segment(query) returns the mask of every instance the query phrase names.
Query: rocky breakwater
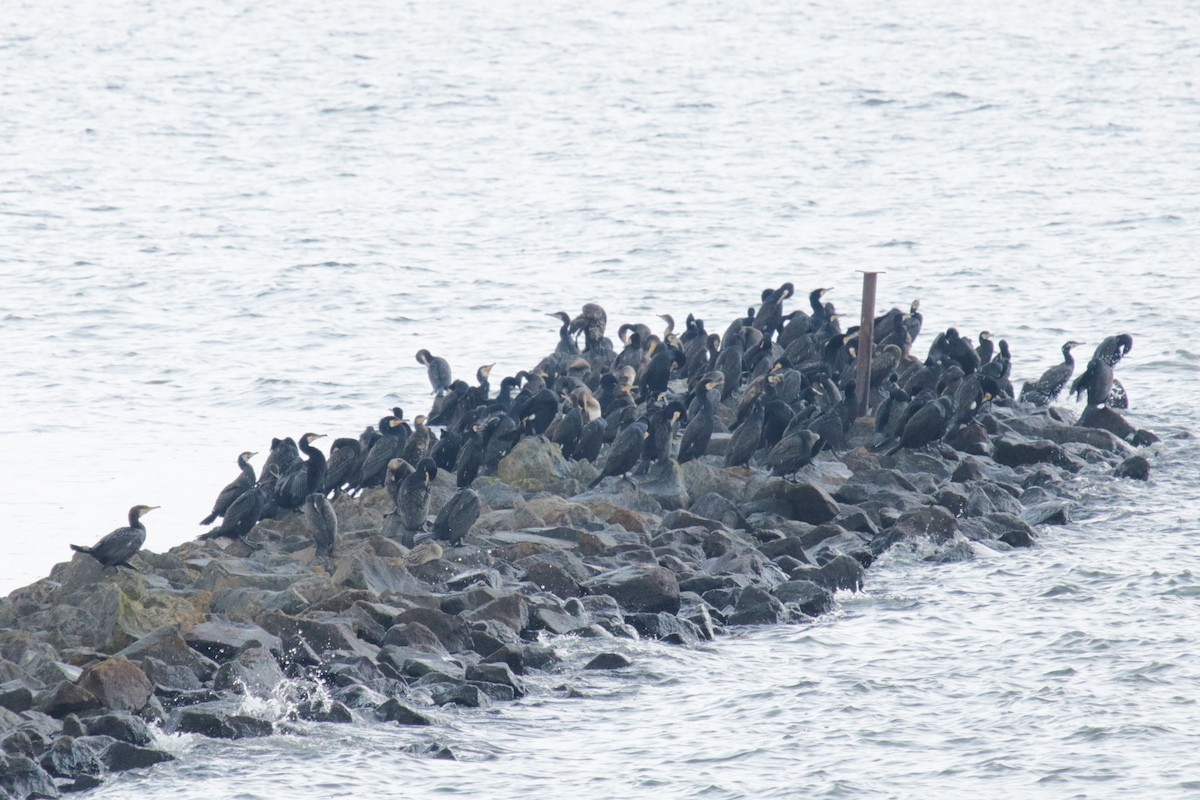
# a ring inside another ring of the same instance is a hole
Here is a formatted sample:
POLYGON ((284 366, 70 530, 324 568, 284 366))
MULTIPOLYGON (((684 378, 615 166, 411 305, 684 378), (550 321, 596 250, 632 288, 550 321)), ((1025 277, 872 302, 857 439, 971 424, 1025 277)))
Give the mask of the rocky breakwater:
MULTIPOLYGON (((563 460, 558 445, 537 436, 520 440, 495 473, 475 480, 483 512, 467 531, 406 547, 383 533, 391 500, 383 488, 333 501, 342 532, 333 556, 317 556, 309 528, 299 512, 259 522, 244 539, 191 542, 160 554, 144 550, 131 560, 137 571, 115 571, 82 554, 54 567, 49 576, 0 600, 0 798, 50 797, 96 785, 106 774, 172 759, 159 745, 163 734, 187 733, 226 739, 282 734, 311 722, 427 726, 454 712, 521 698, 531 674, 559 670, 620 668, 630 663, 618 640, 650 638, 688 647, 738 626, 807 622, 836 608, 837 591, 858 591, 872 562, 892 546, 914 546, 930 560, 946 561, 1036 544, 1039 526, 1069 521, 1078 482, 1114 476, 1145 479, 1150 463, 1135 448, 1155 440, 1110 409, 1090 409, 1080 425, 1061 408, 1035 409, 1011 401, 995 404, 952 439, 918 451, 870 452, 871 425, 858 423, 841 454, 823 453, 788 480, 756 467, 722 467, 729 434, 714 434, 705 456, 681 464, 669 458, 645 476, 586 489, 600 473, 590 462, 563 460), (562 635, 593 642, 587 662, 560 663, 555 644, 562 635), (268 716, 250 698, 270 698, 279 712, 268 716)), ((452 475, 442 472, 430 485, 430 519, 457 494, 452 475)), ((429 755, 454 757, 441 747, 429 755)))

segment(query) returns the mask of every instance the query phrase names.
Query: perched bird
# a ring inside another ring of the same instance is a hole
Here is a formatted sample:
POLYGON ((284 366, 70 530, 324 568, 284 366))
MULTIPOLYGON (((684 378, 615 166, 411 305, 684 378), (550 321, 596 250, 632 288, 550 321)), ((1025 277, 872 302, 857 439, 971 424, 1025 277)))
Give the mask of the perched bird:
POLYGON ((308 458, 304 461, 296 464, 290 473, 281 476, 275 488, 274 500, 279 507, 290 510, 298 510, 308 493, 323 491, 327 466, 326 456, 311 444, 319 438, 324 438, 325 434, 306 433, 300 439, 299 448, 308 458))
POLYGON ((714 425, 714 411, 708 391, 719 387, 719 382, 710 380, 698 387, 697 398, 699 405, 698 413, 689 419, 680 442, 677 460, 681 464, 703 456, 710 442, 714 425))
POLYGON ((1078 400, 1086 393, 1088 406, 1100 408, 1107 406, 1114 387, 1113 368, 1103 360, 1093 357, 1089 362, 1085 371, 1072 382, 1069 391, 1078 400))
POLYGON ((1030 403, 1036 406, 1047 406, 1055 400, 1069 381, 1074 371, 1075 362, 1070 350, 1082 343, 1074 341, 1068 341, 1062 346, 1063 362, 1046 370, 1037 381, 1024 383, 1018 400, 1030 403))
POLYGON ((416 357, 417 362, 426 366, 429 380, 434 394, 440 396, 444 394, 451 386, 452 380, 450 365, 446 359, 433 356, 428 349, 422 349, 417 352, 416 357))
POLYGON ((323 493, 313 492, 306 497, 302 507, 304 517, 313 534, 317 556, 331 556, 337 538, 338 522, 332 505, 323 493))
POLYGON ((433 532, 436 537, 453 545, 459 545, 480 515, 482 508, 482 501, 477 492, 469 488, 464 488, 455 493, 435 517, 433 532))
POLYGON ((334 440, 331 446, 329 456, 327 460, 325 480, 320 490, 323 494, 340 491, 346 485, 357 478, 361 469, 362 444, 357 438, 341 437, 334 440))
POLYGON ((793 475, 813 460, 822 448, 824 441, 821 436, 813 431, 803 429, 785 437, 773 447, 764 460, 763 465, 772 471, 772 475, 779 477, 787 475, 793 475))
POLYGON ((208 525, 213 523, 218 516, 223 516, 228 508, 239 496, 253 487, 257 481, 254 469, 248 462, 257 453, 249 451, 245 451, 238 455, 237 463, 240 470, 239 476, 223 488, 213 506, 211 513, 200 522, 201 525, 208 525))
POLYGON ((145 540, 146 529, 140 518, 159 506, 136 505, 129 510, 128 515, 129 526, 116 529, 103 537, 92 547, 87 547, 71 544, 71 550, 89 555, 105 567, 124 567, 137 571, 127 560, 139 551, 145 540))
POLYGON ((217 538, 243 539, 263 516, 268 504, 268 497, 271 492, 271 476, 265 476, 258 485, 246 491, 231 504, 218 527, 197 537, 203 541, 217 538))
POLYGON ((610 447, 607 460, 599 476, 588 487, 596 487, 605 477, 616 476, 624 477, 639 461, 644 442, 648 436, 648 426, 644 421, 638 421, 620 430, 610 447))
POLYGON ((428 514, 430 498, 430 484, 437 474, 437 467, 431 458, 425 458, 418 463, 415 470, 401 482, 396 499, 396 513, 405 532, 404 541, 405 546, 413 547, 415 533, 424 527, 428 514))

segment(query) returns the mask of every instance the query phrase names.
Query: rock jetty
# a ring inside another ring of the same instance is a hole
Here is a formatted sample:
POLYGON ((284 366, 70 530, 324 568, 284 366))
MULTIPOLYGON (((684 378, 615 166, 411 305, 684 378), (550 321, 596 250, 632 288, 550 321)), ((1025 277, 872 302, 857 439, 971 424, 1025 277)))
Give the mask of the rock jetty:
MULTIPOLYGON (((1145 480, 1151 466, 1141 449, 1157 440, 1110 408, 1089 406, 1080 419, 1064 408, 1035 406, 993 393, 963 412, 955 385, 937 387, 945 418, 930 441, 908 446, 884 429, 886 408, 909 373, 935 365, 954 370, 944 359, 912 360, 907 334, 885 371, 897 371, 871 405, 877 416, 828 424, 816 413, 799 459, 771 468, 775 444, 756 438, 746 459, 730 457, 743 423, 767 427, 757 402, 744 403, 758 367, 733 367, 726 382, 688 383, 685 364, 699 354, 673 346, 659 390, 637 401, 621 429, 647 418, 643 438, 668 433, 627 477, 600 477, 611 445, 592 458, 576 457, 583 438, 560 436, 531 410, 496 462, 460 487, 463 467, 400 474, 396 481, 420 480, 426 523, 416 534, 397 525, 397 485, 328 491, 337 532, 332 554, 317 554, 312 520, 302 511, 275 510, 242 535, 189 542, 159 554, 145 549, 130 559, 135 570, 106 568, 84 553, 54 567, 46 578, 0 599, 0 798, 51 797, 96 786, 107 774, 172 760, 158 744, 161 734, 188 733, 227 740, 281 734, 307 722, 427 726, 455 708, 481 708, 523 697, 529 674, 566 669, 620 669, 631 664, 616 640, 644 638, 691 647, 739 626, 806 623, 836 608, 838 593, 861 591, 871 565, 889 548, 910 545, 930 561, 968 560, 981 552, 1036 546, 1039 528, 1070 521, 1078 482, 1108 477, 1145 480), (674 430, 655 421, 674 397, 686 416, 711 399, 711 435, 689 439, 690 459, 679 463, 674 430), (560 665, 554 643, 563 635, 592 643, 585 665, 560 665), (264 719, 248 698, 284 699, 285 718, 264 719)), ((561 374, 589 369, 586 355, 602 351, 603 320, 587 308, 577 329, 590 340, 582 358, 570 353, 561 374)), ((834 384, 838 398, 809 397, 821 413, 850 399, 825 368, 824 377, 798 368, 796 408, 802 385, 834 384)), ((780 353, 793 315, 782 315, 751 347, 780 353)), ((557 424, 569 404, 587 411, 588 401, 567 385, 552 400, 547 420, 557 424)), ((772 354, 760 374, 782 393, 790 366, 772 354)), ((702 377, 722 370, 713 342, 702 377)), ((446 377, 435 406, 460 392, 446 377)), ((466 423, 476 433, 489 427, 483 416, 466 423)), ((615 374, 612 352, 598 375, 615 374)), ((574 323, 563 313, 563 347, 574 323)), ((791 293, 779 292, 762 305, 781 304, 791 293)), ((651 352, 639 369, 657 369, 651 352)), ((895 330, 909 319, 891 314, 895 330)))

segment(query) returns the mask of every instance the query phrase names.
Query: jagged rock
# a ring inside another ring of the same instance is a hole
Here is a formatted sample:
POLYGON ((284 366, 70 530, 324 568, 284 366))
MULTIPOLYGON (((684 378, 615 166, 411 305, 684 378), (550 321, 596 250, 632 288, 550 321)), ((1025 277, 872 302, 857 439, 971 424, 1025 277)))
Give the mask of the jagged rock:
POLYGON ((786 536, 780 539, 763 543, 758 548, 762 554, 772 559, 776 559, 785 554, 803 563, 812 563, 805 551, 802 540, 796 536, 786 536))
POLYGON ((397 625, 418 623, 432 632, 443 647, 450 652, 459 652, 470 649, 471 641, 467 624, 464 620, 435 609, 415 608, 402 612, 396 619, 397 625))
POLYGON ((388 700, 377 708, 375 713, 379 720, 385 722, 394 722, 401 725, 408 725, 427 726, 433 724, 430 718, 393 698, 388 700))
POLYGON ((184 639, 190 647, 205 656, 219 662, 227 661, 235 657, 237 653, 252 642, 277 653, 282 651, 282 642, 279 637, 256 625, 218 620, 212 620, 193 627, 184 634, 184 639))
POLYGON ((465 620, 469 622, 492 620, 503 624, 515 631, 523 631, 529 624, 530 614, 528 605, 523 597, 516 593, 511 593, 495 599, 464 615, 465 620))
POLYGON ((116 712, 89 718, 86 722, 86 731, 88 736, 107 736, 116 740, 138 745, 149 745, 153 740, 153 736, 147 723, 140 718, 126 712, 116 712))
POLYGON ((835 518, 840 510, 838 504, 826 490, 812 483, 797 484, 780 478, 774 478, 765 482, 754 495, 754 501, 766 501, 776 503, 787 518, 813 524, 819 524, 827 522, 835 518))
POLYGON ((581 592, 580 577, 566 565, 547 558, 550 554, 545 554, 522 559, 525 572, 524 579, 538 588, 563 598, 579 596, 581 592))
POLYGON ((278 637, 285 638, 297 637, 302 639, 319 652, 338 651, 374 658, 378 653, 378 647, 360 639, 353 628, 347 622, 334 619, 324 620, 296 617, 280 613, 272 613, 260 619, 264 628, 278 637))
POLYGON ((114 656, 90 667, 85 671, 79 683, 80 687, 90 692, 100 701, 101 705, 116 710, 137 711, 144 707, 153 692, 153 685, 141 669, 124 657, 114 656))
POLYGON ((221 703, 205 703, 177 709, 171 714, 166 726, 166 733, 196 733, 210 738, 233 739, 267 736, 273 734, 274 728, 271 722, 237 713, 231 713, 229 707, 221 703))
POLYGON ((665 510, 672 510, 688 507, 689 497, 682 467, 675 459, 668 459, 651 465, 646 475, 637 481, 638 490, 649 496, 665 510))
POLYGON ((268 696, 286 677, 273 656, 264 647, 250 646, 232 659, 223 664, 214 676, 212 685, 215 690, 226 691, 257 696, 268 696))
POLYGON ((0 685, 0 707, 18 714, 32 707, 34 695, 31 689, 20 681, 12 680, 0 685))
POLYGON ((818 616, 834 609, 835 602, 832 593, 827 589, 809 580, 791 580, 773 588, 772 593, 775 598, 783 603, 797 606, 801 611, 809 616, 818 616))
POLYGON ((956 483, 965 483, 978 480, 984 480, 984 475, 982 469, 978 461, 972 458, 963 458, 955 469, 950 478, 951 482, 956 483))
POLYGON ((497 477, 505 483, 526 491, 544 491, 570 476, 570 466, 563 456, 559 445, 540 438, 527 437, 521 439, 505 457, 500 460, 497 469, 497 477))
POLYGON ((39 764, 44 771, 52 776, 60 778, 72 778, 82 775, 99 775, 103 768, 101 762, 92 751, 78 744, 73 736, 64 735, 55 740, 51 747, 40 758, 39 764))
MULTIPOLYGON (((682 464, 684 487, 687 493, 693 500, 693 506, 698 498, 711 494, 733 502, 740 501, 744 492, 748 479, 735 471, 722 469, 698 458, 682 464)), ((710 516, 699 511, 695 511, 702 516, 710 516)), ((689 510, 693 510, 689 505, 689 510)))
POLYGON ((524 683, 515 675, 507 663, 482 663, 466 668, 466 680, 474 682, 503 685, 508 687, 512 690, 515 697, 521 697, 525 695, 526 691, 524 683))
POLYGON ((602 574, 588 581, 585 585, 592 594, 606 594, 612 597, 624 608, 639 612, 652 612, 665 611, 673 614, 679 610, 679 586, 676 578, 668 569, 655 565, 634 565, 616 569, 602 574))
POLYGON ((0 792, 5 792, 13 798, 58 798, 60 794, 50 776, 36 763, 28 757, 15 755, 0 755, 0 792))
POLYGON ((631 666, 632 662, 626 657, 618 653, 601 653, 590 660, 583 668, 587 670, 612 670, 625 668, 631 666))
POLYGON ((60 718, 68 714, 82 712, 102 707, 100 701, 90 692, 85 689, 67 681, 63 681, 37 698, 36 709, 50 716, 60 718))
POLYGON ((656 613, 638 613, 626 615, 626 620, 641 636, 658 639, 670 644, 689 645, 696 645, 701 638, 700 630, 692 623, 665 612, 656 613))
POLYGON ((1148 459, 1140 455, 1135 455, 1126 459, 1114 469, 1113 474, 1117 477, 1145 481, 1149 479, 1150 471, 1150 465, 1148 459))
POLYGON ((947 485, 939 490, 934 497, 934 502, 947 510, 956 517, 962 516, 966 513, 969 501, 967 494, 957 487, 952 485, 947 485))
POLYGON ((206 681, 214 674, 218 666, 216 662, 189 647, 176 626, 166 626, 150 632, 116 654, 135 662, 152 657, 168 665, 187 668, 201 681, 206 681))
POLYGON ((334 585, 347 588, 366 590, 378 596, 388 593, 419 593, 428 591, 428 587, 411 572, 412 567, 402 559, 390 559, 362 553, 340 559, 331 579, 334 585))

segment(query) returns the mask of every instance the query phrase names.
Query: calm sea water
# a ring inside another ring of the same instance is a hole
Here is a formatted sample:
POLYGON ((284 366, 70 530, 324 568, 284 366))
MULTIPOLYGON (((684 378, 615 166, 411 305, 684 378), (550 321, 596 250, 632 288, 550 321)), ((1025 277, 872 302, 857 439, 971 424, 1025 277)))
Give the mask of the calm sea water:
MULTIPOLYGON (((1130 331, 1137 341, 1118 371, 1134 399, 1133 420, 1166 436, 1151 484, 1094 484, 1076 524, 1048 532, 1033 551, 939 567, 899 553, 870 572, 868 590, 816 627, 757 630, 692 651, 634 644, 635 670, 603 677, 566 670, 533 699, 484 713, 448 714, 433 732, 327 727, 246 744, 173 739, 179 762, 109 783, 99 797, 348 797, 403 788, 407 796, 751 797, 1195 796, 1200 546, 1195 541, 1200 449, 1185 433, 1197 415, 1200 112, 1196 85, 1200 8, 1186 3, 746 3, 353 3, 115 3, 11 4, 0 27, 0 315, 5 345, 0 365, 0 591, 32 582, 69 551, 119 525, 133 503, 163 506, 147 519, 152 550, 191 538, 242 448, 265 450, 272 435, 353 435, 397 404, 419 413, 429 401, 418 347, 446 356, 462 376, 491 361, 502 375, 530 365, 555 345, 557 324, 542 314, 601 301, 615 325, 695 312, 718 331, 770 285, 835 286, 829 298, 856 317, 860 268, 881 269, 880 307, 921 300, 928 330, 952 325, 1009 339, 1020 379, 1055 363, 1061 341, 1130 331), (435 761, 421 754, 429 743, 450 744, 461 761, 435 761)), ((592 645, 564 643, 568 665, 580 664, 592 645)))

